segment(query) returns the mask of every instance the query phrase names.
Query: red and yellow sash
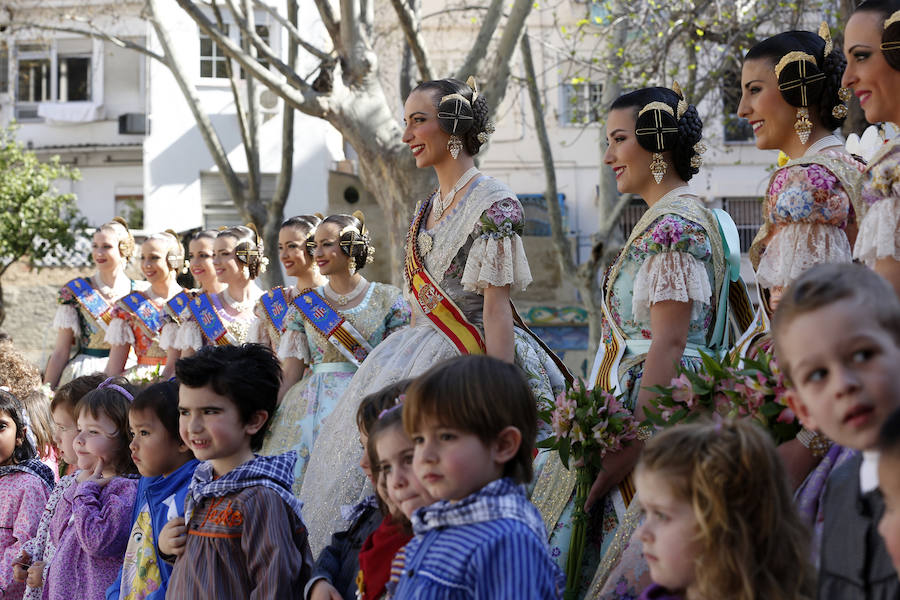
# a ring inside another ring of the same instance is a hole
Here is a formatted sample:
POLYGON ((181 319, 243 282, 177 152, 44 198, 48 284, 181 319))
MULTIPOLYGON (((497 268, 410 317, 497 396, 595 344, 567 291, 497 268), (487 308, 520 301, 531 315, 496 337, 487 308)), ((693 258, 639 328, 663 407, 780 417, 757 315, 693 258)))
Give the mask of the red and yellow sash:
POLYGON ((412 293, 424 313, 441 333, 463 354, 486 354, 486 348, 483 336, 478 328, 468 320, 460 309, 440 287, 437 282, 427 270, 418 248, 418 236, 431 203, 431 198, 420 205, 407 235, 405 276, 412 293))

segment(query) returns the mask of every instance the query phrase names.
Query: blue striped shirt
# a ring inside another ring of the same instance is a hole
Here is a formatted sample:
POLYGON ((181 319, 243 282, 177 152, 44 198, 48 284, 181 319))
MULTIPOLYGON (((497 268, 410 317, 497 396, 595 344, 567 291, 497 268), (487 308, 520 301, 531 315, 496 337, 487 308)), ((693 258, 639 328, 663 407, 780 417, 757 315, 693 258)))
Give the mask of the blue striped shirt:
POLYGON ((457 503, 441 502, 418 511, 414 517, 417 535, 405 548, 406 559, 402 574, 392 597, 396 599, 436 600, 477 599, 555 599, 560 597, 562 579, 561 572, 549 555, 545 539, 535 531, 535 521, 540 522, 539 512, 526 498, 521 488, 507 478, 493 482, 475 494, 457 503), (516 505, 514 510, 498 515, 495 508, 516 505))

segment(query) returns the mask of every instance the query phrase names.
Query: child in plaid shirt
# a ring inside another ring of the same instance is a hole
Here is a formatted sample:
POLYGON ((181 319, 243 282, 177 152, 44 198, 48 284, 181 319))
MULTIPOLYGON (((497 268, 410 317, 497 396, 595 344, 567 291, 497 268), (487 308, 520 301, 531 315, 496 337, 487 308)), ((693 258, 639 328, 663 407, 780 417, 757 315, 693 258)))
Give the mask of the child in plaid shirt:
POLYGON ((523 485, 532 479, 532 452, 535 442, 538 418, 534 398, 519 367, 490 357, 469 355, 438 364, 415 381, 407 392, 403 410, 403 425, 414 444, 412 470, 429 494, 439 501, 416 510, 411 518, 415 537, 405 546, 403 570, 392 594, 394 598, 498 598, 543 599, 560 597, 562 574, 548 553, 546 532, 539 512, 526 498, 523 485))
POLYGON ((179 394, 180 436, 202 463, 195 470, 185 500, 185 517, 170 520, 160 533, 159 548, 163 554, 177 556, 166 595, 177 598, 225 598, 280 599, 299 597, 311 573, 312 559, 299 501, 291 494, 296 453, 292 452, 275 456, 256 456, 274 409, 282 373, 276 357, 269 348, 255 343, 238 346, 209 346, 176 364, 176 375, 181 384, 179 394))

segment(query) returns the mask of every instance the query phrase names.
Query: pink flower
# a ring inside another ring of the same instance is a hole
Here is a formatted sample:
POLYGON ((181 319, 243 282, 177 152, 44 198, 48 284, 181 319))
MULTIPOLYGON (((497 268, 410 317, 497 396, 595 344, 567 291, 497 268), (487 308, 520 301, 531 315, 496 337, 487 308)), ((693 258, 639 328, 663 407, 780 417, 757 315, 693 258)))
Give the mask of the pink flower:
POLYGON ((520 205, 511 199, 507 198, 494 203, 486 212, 495 225, 499 226, 504 222, 508 220, 514 224, 518 224, 523 220, 520 205))
POLYGON ((808 166, 806 173, 810 182, 815 188, 823 190, 829 190, 833 189, 838 179, 829 171, 825 168, 816 164, 808 166))
POLYGON ((782 423, 790 424, 795 421, 796 417, 793 411, 789 408, 783 409, 776 419, 777 422, 782 423))
POLYGON ((584 442, 586 438, 583 432, 579 423, 575 422, 572 427, 571 432, 571 438, 573 443, 584 442))
POLYGON ((654 241, 659 244, 665 246, 670 246, 676 244, 681 241, 684 229, 681 223, 672 216, 667 215, 656 224, 651 235, 654 241))
POLYGON ((678 378, 673 379, 671 382, 673 388, 672 397, 675 402, 681 403, 687 405, 688 408, 692 408, 695 403, 695 395, 691 381, 688 378, 685 374, 681 374, 678 378))

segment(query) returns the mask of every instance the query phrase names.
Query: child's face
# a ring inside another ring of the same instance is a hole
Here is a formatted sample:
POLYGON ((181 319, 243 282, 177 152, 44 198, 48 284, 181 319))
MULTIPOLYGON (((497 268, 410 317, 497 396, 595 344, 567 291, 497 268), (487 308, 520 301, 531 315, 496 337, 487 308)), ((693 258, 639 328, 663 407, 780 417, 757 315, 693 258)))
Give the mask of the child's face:
POLYGON ((416 509, 431 504, 435 501, 413 472, 413 443, 399 424, 380 433, 375 444, 376 451, 379 461, 379 466, 389 499, 407 518, 411 518, 416 509))
POLYGON ((840 445, 863 450, 874 447, 880 426, 891 412, 900 405, 900 378, 896 369, 900 363, 900 349, 889 332, 880 326, 874 318, 860 307, 856 299, 846 299, 800 315, 783 329, 779 343, 790 371, 793 388, 788 395, 789 404, 807 428, 820 431, 840 445))
POLYGON ((431 495, 438 500, 460 500, 479 490, 492 481, 502 477, 504 464, 498 463, 494 446, 485 445, 476 435, 448 427, 443 427, 432 419, 426 419, 417 429, 412 436, 415 447, 414 460, 414 469, 417 476, 431 495))
POLYGON ((211 460, 216 475, 222 475, 254 457, 250 446, 251 436, 261 429, 268 416, 266 411, 257 411, 247 423, 243 422, 237 406, 228 398, 218 394, 208 386, 196 388, 181 385, 179 391, 179 429, 182 439, 193 452, 195 457, 200 460, 211 460))
POLYGON ((638 469, 635 476, 636 498, 640 501, 644 514, 644 522, 635 533, 643 544, 643 552, 649 566, 652 580, 671 591, 678 592, 686 590, 695 581, 695 559, 700 549, 699 542, 694 539, 698 531, 698 525, 691 504, 687 501, 676 496, 665 476, 645 469, 638 469))
POLYGON ((0 464, 4 465, 9 463, 17 447, 20 443, 20 439, 18 433, 14 420, 6 413, 0 411, 0 464))
POLYGON ((54 442, 67 463, 73 465, 77 464, 78 458, 73 447, 73 443, 77 433, 76 421, 72 412, 65 407, 60 406, 51 412, 54 425, 54 442))
POLYGON ((900 457, 893 455, 882 455, 879 461, 878 468, 879 486, 885 502, 885 511, 878 525, 878 531, 884 540, 888 551, 892 559, 895 570, 900 574, 900 457))
POLYGON ((129 427, 132 440, 129 446, 131 457, 141 475, 145 477, 152 477, 169 474, 187 461, 189 452, 181 439, 173 439, 153 409, 145 410, 130 410, 129 415, 129 427))
POLYGON ((102 461, 104 466, 103 471, 107 475, 110 471, 109 466, 115 462, 119 444, 116 438, 118 433, 116 425, 112 419, 103 412, 95 416, 87 410, 81 410, 77 420, 77 434, 73 443, 77 458, 77 465, 79 469, 92 470, 96 467, 98 461, 102 461))

